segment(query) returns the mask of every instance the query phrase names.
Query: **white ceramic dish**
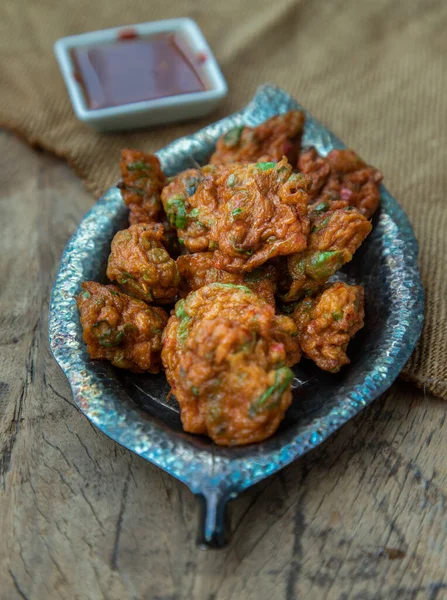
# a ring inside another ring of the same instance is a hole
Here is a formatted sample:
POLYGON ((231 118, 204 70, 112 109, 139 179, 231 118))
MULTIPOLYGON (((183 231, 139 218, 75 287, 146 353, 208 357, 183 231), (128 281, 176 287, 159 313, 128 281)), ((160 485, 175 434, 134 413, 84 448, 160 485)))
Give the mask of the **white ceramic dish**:
POLYGON ((75 113, 78 119, 99 131, 105 131, 130 129, 176 121, 202 116, 212 111, 227 94, 228 88, 217 62, 201 31, 195 22, 188 18, 178 18, 114 28, 61 38, 55 42, 54 49, 75 113), (81 84, 74 77, 75 69, 71 54, 73 49, 88 46, 95 46, 116 41, 120 32, 131 30, 141 37, 159 33, 181 33, 194 53, 203 54, 206 58, 202 66, 209 88, 204 91, 191 93, 97 109, 91 109, 87 105, 81 84))

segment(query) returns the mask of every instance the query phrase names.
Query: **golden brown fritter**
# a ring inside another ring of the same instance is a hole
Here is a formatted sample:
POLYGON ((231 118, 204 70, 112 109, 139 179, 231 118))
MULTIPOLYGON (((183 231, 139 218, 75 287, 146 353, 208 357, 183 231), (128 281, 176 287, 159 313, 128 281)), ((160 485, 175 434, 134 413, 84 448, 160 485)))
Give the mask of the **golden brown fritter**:
POLYGON ((215 196, 214 179, 215 167, 207 165, 199 169, 189 169, 180 173, 172 179, 167 186, 163 189, 161 197, 164 209, 168 217, 171 226, 176 228, 180 244, 184 246, 190 252, 201 252, 213 248, 209 238, 209 233, 214 217, 214 212, 217 207, 217 200, 215 196))
POLYGON ((200 252, 200 253, 181 255, 177 260, 177 264, 180 276, 180 297, 186 297, 190 292, 212 283, 231 283, 240 285, 244 285, 274 306, 275 304, 275 296, 277 285, 277 273, 274 265, 263 265, 257 269, 250 273, 242 274, 231 273, 215 267, 215 253, 211 252, 200 252))
POLYGON ((139 223, 117 233, 113 239, 107 269, 107 276, 111 281, 115 281, 120 284, 124 291, 147 302, 172 303, 177 295, 180 280, 176 262, 169 255, 162 243, 164 234, 163 225, 155 223, 139 223))
MULTIPOLYGON (((192 196, 197 190, 198 186, 207 172, 214 171, 214 168, 207 165, 201 168, 191 168, 183 171, 171 178, 165 189, 165 194, 166 200, 172 199, 179 195, 186 198, 192 196)), ((171 224, 181 230, 181 223, 179 224, 175 221, 182 218, 182 215, 177 213, 175 206, 175 202, 169 202, 163 203, 166 213, 171 220, 171 224), (169 209, 173 206, 173 210, 169 209)))
POLYGON ((159 373, 161 361, 160 356, 162 344, 162 332, 168 320, 168 315, 162 308, 150 306, 123 293, 116 286, 110 285, 106 286, 95 282, 85 282, 81 285, 83 290, 77 298, 77 302, 83 333, 84 340, 87 346, 87 350, 91 358, 109 360, 114 366, 137 372, 147 371, 151 373, 159 373))
POLYGON ((272 306, 243 286, 217 283, 205 286, 178 302, 164 332, 162 357, 168 381, 180 405, 182 423, 185 430, 194 433, 206 433, 219 445, 241 445, 263 440, 275 432, 291 402, 291 382, 294 375, 286 365, 297 361, 299 354, 295 325, 289 317, 276 317, 272 306))
POLYGON ((310 148, 301 152, 298 162, 298 167, 299 171, 307 175, 311 181, 311 185, 308 192, 309 196, 309 202, 313 203, 318 200, 318 196, 323 186, 327 181, 331 173, 331 169, 328 160, 318 154, 315 148, 310 148))
POLYGON ((315 297, 302 300, 293 311, 293 318, 298 328, 299 343, 304 354, 315 362, 321 369, 335 373, 344 365, 350 362, 346 354, 346 349, 351 338, 364 324, 364 289, 360 286, 353 286, 338 282, 333 284, 315 297))
POLYGON ((307 213, 309 179, 300 174, 294 174, 285 157, 280 163, 260 163, 244 165, 232 165, 217 172, 214 178, 219 206, 209 238, 216 243, 216 266, 232 272, 248 272, 277 256, 283 256, 306 249, 309 224, 307 213))
POLYGON ((379 185, 383 177, 380 171, 368 165, 353 151, 348 149, 338 150, 332 150, 327 157, 320 157, 313 147, 301 153, 298 163, 299 170, 311 178, 312 184, 309 192, 310 204, 309 210, 314 209, 318 210, 342 208, 348 206, 354 206, 369 219, 379 207, 380 199, 380 190, 379 185))
POLYGON ((178 234, 190 253, 216 250, 215 264, 217 268, 236 273, 249 272, 276 256, 282 256, 303 250, 306 246, 309 223, 307 215, 307 188, 309 181, 305 176, 293 173, 290 165, 285 158, 279 163, 260 163, 244 165, 234 165, 208 172, 199 184, 194 194, 188 198, 183 194, 172 194, 172 190, 163 189, 163 202, 168 212, 178 227, 178 234))
POLYGON ((314 293, 338 270, 345 264, 351 261, 353 255, 370 232, 372 227, 370 222, 353 206, 326 212, 314 212, 311 217, 311 232, 309 236, 308 248, 303 252, 289 256, 287 262, 289 278, 284 281, 282 298, 286 301, 294 301, 305 295, 314 293))
POLYGON ((129 220, 130 224, 156 222, 162 217, 161 191, 166 182, 158 159, 155 155, 136 150, 122 149, 122 159, 120 164, 122 179, 118 186, 121 190, 123 199, 130 211, 129 220))
POLYGON ((275 260, 270 263, 265 263, 259 267, 252 271, 243 275, 241 283, 250 289, 251 291, 265 299, 268 303, 275 307, 275 295, 277 291, 278 277, 278 272, 275 260))
POLYGON ((216 150, 210 160, 210 164, 221 165, 226 165, 238 162, 244 163, 280 161, 284 155, 294 165, 299 151, 301 137, 306 117, 302 111, 294 110, 274 117, 254 128, 243 126, 236 126, 228 131, 217 140, 216 150))
POLYGON ((238 274, 230 273, 216 267, 214 253, 212 252, 200 252, 192 254, 186 254, 177 258, 177 264, 180 276, 180 294, 184 299, 190 292, 212 283, 225 283, 242 284, 243 280, 243 276, 238 274))

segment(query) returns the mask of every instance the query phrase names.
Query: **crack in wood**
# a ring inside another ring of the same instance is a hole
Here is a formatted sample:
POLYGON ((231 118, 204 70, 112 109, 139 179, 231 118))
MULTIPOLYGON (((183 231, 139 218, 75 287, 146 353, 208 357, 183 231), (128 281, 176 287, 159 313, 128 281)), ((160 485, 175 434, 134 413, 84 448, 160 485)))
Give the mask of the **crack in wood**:
POLYGON ((44 433, 42 433, 42 437, 46 444, 47 444, 52 448, 58 451, 69 468, 72 467, 70 463, 63 452, 60 447, 54 444, 53 444, 46 438, 44 433))
POLYGON ((48 382, 47 382, 44 380, 45 385, 51 389, 54 394, 66 403, 72 407, 77 408, 78 408, 75 404, 66 398, 61 394, 48 382))
POLYGON ((10 575, 13 582, 14 588, 15 588, 17 592, 23 600, 29 600, 27 596, 23 590, 22 589, 17 579, 12 570, 8 566, 8 571, 10 575))
POLYGON ((0 480, 3 490, 6 491, 6 476, 9 471, 14 447, 16 442, 20 427, 25 399, 33 382, 34 376, 34 362, 33 355, 36 345, 40 323, 38 318, 33 328, 31 334, 31 341, 25 363, 25 379, 20 393, 15 401, 13 415, 6 433, 10 435, 0 452, 0 480))
POLYGON ((306 527, 305 517, 303 509, 303 505, 306 494, 305 483, 310 471, 307 465, 304 463, 300 481, 298 485, 304 488, 297 501, 294 516, 294 523, 293 540, 292 553, 288 576, 286 583, 286 592, 285 594, 286 600, 294 600, 297 596, 296 585, 299 580, 303 557, 302 540, 306 527))
POLYGON ((121 534, 124 513, 126 505, 128 493, 128 488, 130 477, 130 463, 128 466, 128 472, 123 487, 121 498, 120 509, 118 515, 115 531, 115 537, 111 560, 111 567, 113 571, 118 571, 118 560, 119 546, 121 534))

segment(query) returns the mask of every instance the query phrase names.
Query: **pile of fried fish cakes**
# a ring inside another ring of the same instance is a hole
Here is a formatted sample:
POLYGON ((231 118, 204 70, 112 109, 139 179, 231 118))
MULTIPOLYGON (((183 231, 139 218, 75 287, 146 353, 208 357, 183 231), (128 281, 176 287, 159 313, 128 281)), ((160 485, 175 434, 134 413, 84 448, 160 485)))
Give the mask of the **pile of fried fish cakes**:
POLYGON ((301 148, 301 138, 306 116, 299 110, 276 116, 255 128, 236 126, 220 137, 208 164, 166 178, 155 155, 128 149, 122 150, 120 190, 129 211, 129 227, 114 235, 106 272, 111 285, 85 281, 77 300, 85 343, 91 358, 109 360, 114 366, 135 372, 164 373, 179 404, 184 431, 208 435, 217 445, 243 445, 264 440, 275 432, 292 401, 293 366, 303 358, 312 360, 321 370, 335 373, 350 361, 346 352, 350 340, 364 324, 364 288, 330 279, 349 261, 371 231, 371 217, 379 205, 382 174, 351 150, 335 150, 321 157, 314 148, 301 148))

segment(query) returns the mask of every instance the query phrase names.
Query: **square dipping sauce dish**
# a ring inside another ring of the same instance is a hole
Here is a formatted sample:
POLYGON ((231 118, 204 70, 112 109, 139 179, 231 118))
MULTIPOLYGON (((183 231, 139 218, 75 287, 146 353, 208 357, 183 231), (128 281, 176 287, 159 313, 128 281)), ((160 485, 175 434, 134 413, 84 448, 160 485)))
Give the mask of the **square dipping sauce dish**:
POLYGON ((212 112, 227 94, 228 88, 218 64, 197 24, 189 18, 178 18, 109 29, 62 38, 56 41, 54 50, 77 118, 98 131, 114 131, 136 128, 199 117, 212 112))

